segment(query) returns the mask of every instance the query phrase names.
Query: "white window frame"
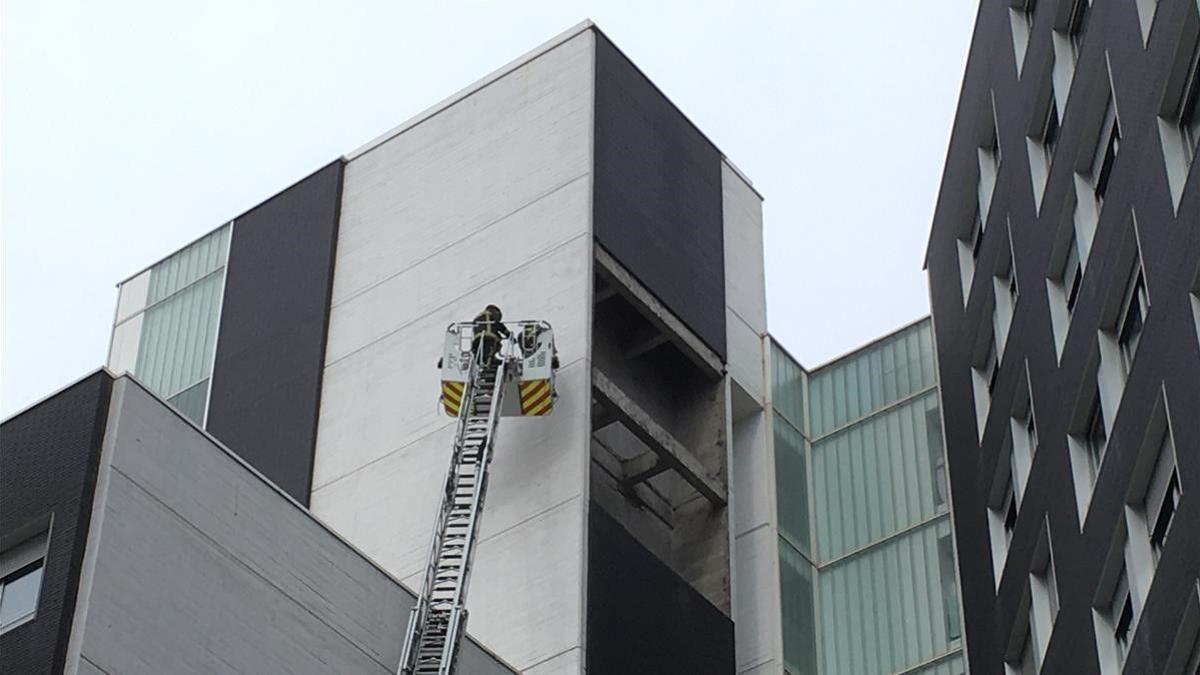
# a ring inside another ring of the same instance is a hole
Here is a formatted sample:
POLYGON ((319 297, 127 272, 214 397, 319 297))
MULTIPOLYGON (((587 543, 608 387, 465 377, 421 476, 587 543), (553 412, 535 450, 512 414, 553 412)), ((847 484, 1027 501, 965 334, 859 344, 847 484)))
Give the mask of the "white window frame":
POLYGON ((1200 8, 1199 3, 1190 3, 1180 29, 1181 34, 1159 108, 1157 122, 1174 210, 1177 214, 1190 171, 1200 150, 1200 121, 1195 128, 1185 121, 1189 114, 1200 115, 1200 8))
POLYGON ((1132 581, 1131 567, 1132 563, 1125 524, 1123 519, 1118 522, 1118 528, 1104 564, 1100 582, 1093 598, 1093 618, 1101 671, 1105 675, 1117 675, 1122 672, 1129 649, 1135 638, 1145 600, 1132 581))
POLYGON ((1021 77, 1033 31, 1036 9, 1038 0, 1009 0, 1009 16, 1018 80, 1021 77))
POLYGON ((0 607, 4 605, 6 587, 16 580, 26 578, 28 574, 36 573, 38 588, 34 596, 32 609, 0 627, 0 635, 34 620, 37 616, 37 606, 40 601, 51 529, 51 518, 46 517, 18 528, 10 535, 0 542, 0 607))
POLYGON ((1006 246, 999 259, 993 277, 993 291, 994 295, 993 316, 998 350, 1002 355, 1006 350, 1017 303, 1020 296, 1012 243, 1011 220, 1005 218, 1005 232, 1006 246))
POLYGON ((1112 419, 1113 415, 1109 413, 1101 387, 1098 349, 1094 349, 1078 393, 1068 427, 1068 443, 1080 530, 1082 531, 1094 491, 1107 455, 1108 442, 1111 436, 1112 419), (1097 434, 1103 434, 1103 439, 1098 441, 1097 434))
POLYGON ((1047 649, 1051 640, 1060 605, 1054 561, 1053 548, 1051 543, 1048 517, 1044 517, 1040 534, 1034 551, 1030 574, 1030 631, 1034 645, 1036 662, 1039 671, 1044 662, 1047 649))

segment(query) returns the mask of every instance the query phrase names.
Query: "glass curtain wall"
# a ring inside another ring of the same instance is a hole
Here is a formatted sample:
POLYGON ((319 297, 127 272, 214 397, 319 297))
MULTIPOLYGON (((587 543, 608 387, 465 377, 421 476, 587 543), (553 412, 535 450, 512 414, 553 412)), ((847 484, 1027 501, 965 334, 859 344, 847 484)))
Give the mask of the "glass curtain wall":
POLYGON ((209 380, 212 370, 231 227, 228 223, 119 286, 118 307, 109 358, 109 368, 117 372, 130 372, 154 392, 166 399, 196 423, 202 424, 206 410, 209 380))
POLYGON ((954 551, 948 509, 944 450, 929 321, 924 320, 808 373, 773 342, 771 371, 780 551, 785 663, 788 672, 829 674, 916 673, 955 675, 964 672, 954 551))

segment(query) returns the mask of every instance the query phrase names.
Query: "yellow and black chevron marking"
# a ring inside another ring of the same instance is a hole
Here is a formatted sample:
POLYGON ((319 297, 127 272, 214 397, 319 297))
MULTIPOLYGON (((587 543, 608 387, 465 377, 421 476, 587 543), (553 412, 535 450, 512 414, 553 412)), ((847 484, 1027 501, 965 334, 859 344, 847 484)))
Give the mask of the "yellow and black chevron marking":
POLYGON ((442 385, 442 394, 441 398, 443 403, 445 412, 452 417, 458 417, 460 412, 462 397, 465 383, 456 381, 443 380, 442 385))
POLYGON ((549 414, 552 410, 553 398, 549 379, 538 379, 519 382, 519 391, 521 402, 521 410, 523 416, 540 416, 549 414))

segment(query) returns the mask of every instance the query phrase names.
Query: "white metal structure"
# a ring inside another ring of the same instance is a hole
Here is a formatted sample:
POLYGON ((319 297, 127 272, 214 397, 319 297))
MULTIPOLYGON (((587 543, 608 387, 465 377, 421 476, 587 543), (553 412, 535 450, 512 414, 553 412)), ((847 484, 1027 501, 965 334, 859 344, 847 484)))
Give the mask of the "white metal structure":
POLYGON ((557 367, 552 330, 546 322, 511 322, 512 334, 499 339, 495 357, 485 361, 485 341, 476 338, 472 322, 451 325, 447 331, 442 362, 443 378, 442 403, 448 413, 457 412, 458 423, 451 460, 421 592, 411 613, 399 670, 402 675, 453 675, 467 616, 465 604, 469 576, 487 485, 488 473, 506 389, 514 382, 523 401, 516 415, 545 415, 552 409, 554 372, 557 367))

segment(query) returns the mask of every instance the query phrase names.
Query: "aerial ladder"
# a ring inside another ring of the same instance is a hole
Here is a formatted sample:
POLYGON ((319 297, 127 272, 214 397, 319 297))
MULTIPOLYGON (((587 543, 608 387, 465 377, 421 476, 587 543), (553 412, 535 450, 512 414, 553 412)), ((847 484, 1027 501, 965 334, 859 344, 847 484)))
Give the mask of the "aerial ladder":
POLYGON ((441 362, 442 376, 440 404, 446 414, 458 418, 451 459, 437 516, 422 588, 410 615, 399 671, 400 675, 453 675, 467 620, 466 595, 488 481, 488 468, 492 457, 500 418, 508 416, 543 416, 552 413, 555 397, 554 378, 558 365, 551 325, 541 321, 508 322, 509 335, 497 338, 496 356, 484 359, 488 350, 484 339, 476 339, 474 322, 454 323, 447 328, 441 362))

